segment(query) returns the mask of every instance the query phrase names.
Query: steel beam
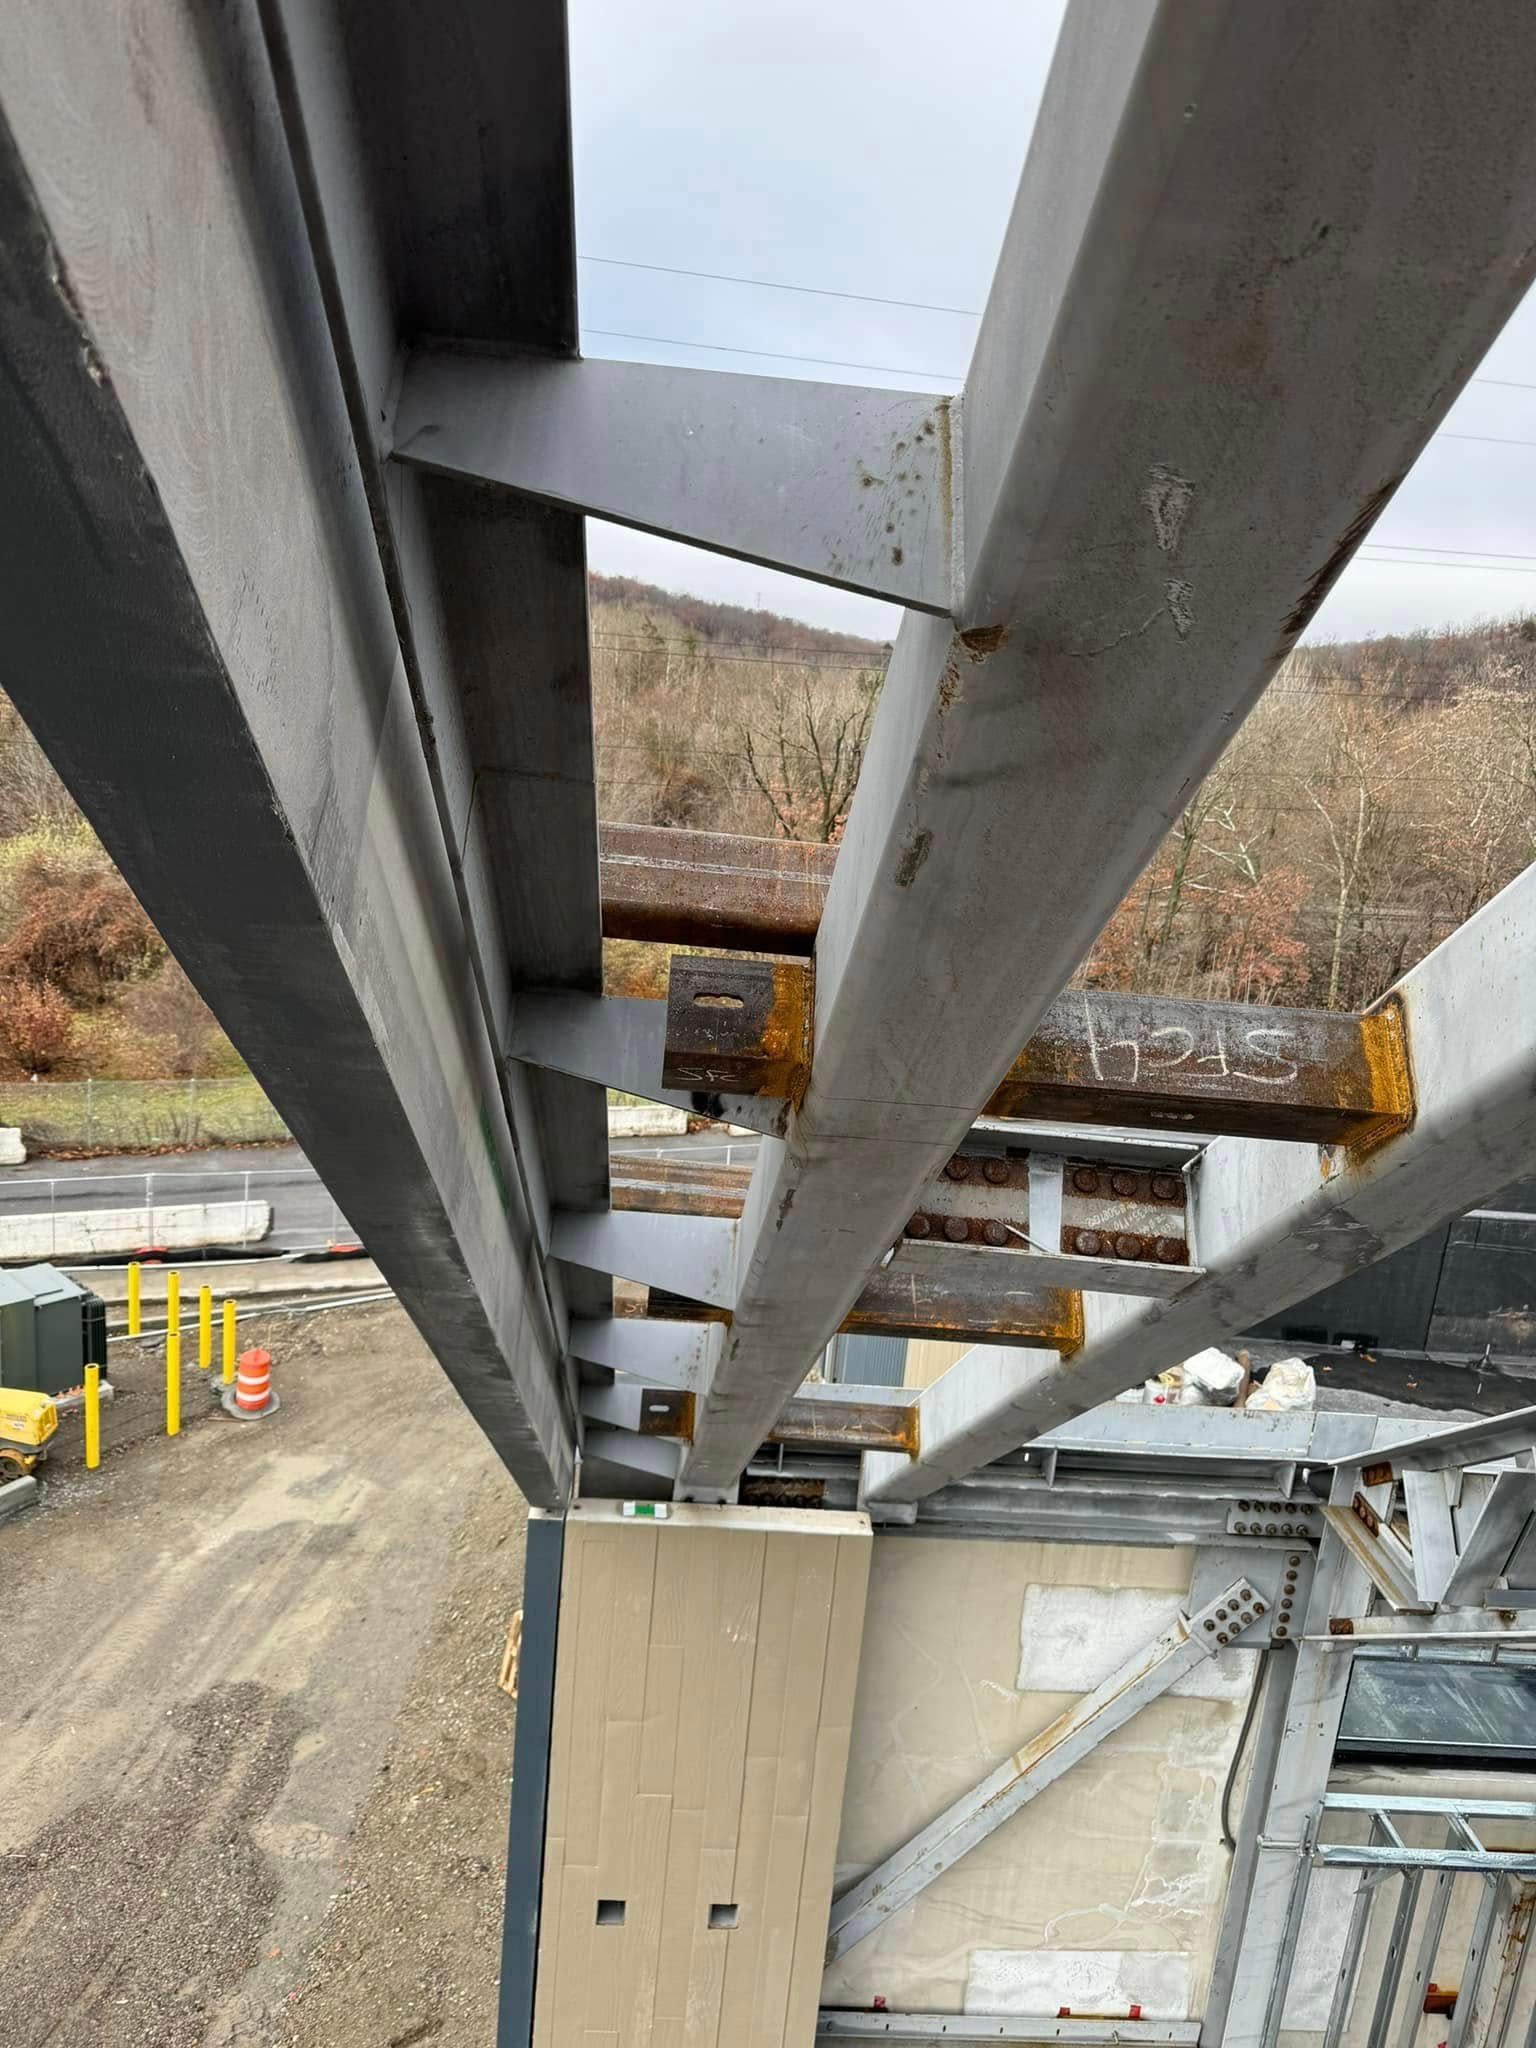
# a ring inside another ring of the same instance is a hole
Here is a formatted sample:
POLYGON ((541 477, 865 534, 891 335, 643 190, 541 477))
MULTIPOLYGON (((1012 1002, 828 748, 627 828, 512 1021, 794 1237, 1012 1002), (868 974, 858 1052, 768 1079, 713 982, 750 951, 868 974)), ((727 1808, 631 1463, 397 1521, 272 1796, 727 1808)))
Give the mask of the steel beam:
POLYGON ((974 2048, 997 2043, 1060 2044, 1060 2048, 1197 2048, 1202 2030, 1198 2022, 1141 2020, 1117 2018, 1093 2019, 975 2014, 932 2014, 823 2008, 818 2016, 816 2041, 875 2041, 906 2044, 906 2048, 974 2048))
POLYGON ((951 610, 959 440, 951 398, 662 365, 594 360, 557 363, 430 348, 416 353, 407 366, 395 421, 394 455, 403 463, 496 486, 568 511, 583 513, 908 606, 945 615, 951 610))
MULTIPOLYGON (((922 1394, 921 1455, 917 1462, 872 1459, 866 1483, 875 1500, 911 1500, 977 1462, 985 1462, 1211 1344, 1222 1341, 1403 1245, 1528 1168, 1536 1142, 1536 868, 1520 877, 1403 979, 1396 991, 1414 1056, 1417 1102, 1414 1124, 1373 1149, 1335 1154, 1256 1140, 1220 1139, 1203 1152, 1191 1189, 1192 1232, 1206 1273, 1174 1301, 1145 1307, 1100 1294, 1085 1296, 1085 1346, 1065 1367, 1042 1355, 970 1354, 922 1394)), ((1531 1442, 1528 1422, 1505 1418, 1442 1433, 1446 1458, 1463 1459, 1466 1445, 1531 1442)))
POLYGON ((813 842, 763 839, 675 828, 605 822, 599 827, 603 937, 796 956, 811 953, 836 855, 835 848, 813 842))
MULTIPOLYGON (((1263 1810, 1243 1816, 1245 1835, 1251 1825, 1259 1838, 1248 1887, 1247 1908, 1226 1976, 1231 1981, 1224 2021, 1210 2048, 1271 2048, 1276 2038, 1310 1876, 1308 1831, 1326 1790, 1348 1685, 1351 1657, 1332 1656, 1322 1644, 1305 1640, 1271 1655, 1295 1658, 1284 1724, 1266 1785, 1257 1789, 1263 1810)), ((1366 1579, 1331 1534, 1321 1546, 1307 1611, 1308 1632, 1322 1628, 1331 1614, 1363 1614, 1370 1598, 1366 1579)))
POLYGON ((578 1318, 571 1321, 568 1342, 571 1355, 585 1362, 686 1391, 695 1389, 710 1340, 709 1327, 698 1324, 675 1324, 612 1316, 601 1318, 578 1318))
POLYGON ((1532 279, 1536 128, 1524 79, 1536 53, 1536 15, 1508 5, 1469 20, 1424 0, 1397 7, 1256 9, 1237 0, 1194 8, 1169 0, 1113 11, 1082 0, 1069 7, 966 387, 963 519, 966 571, 957 629, 909 613, 898 637, 817 940, 815 1070, 785 1143, 766 1145, 743 1223, 734 1324, 703 1402, 687 1475, 709 1485, 733 1480, 911 1212, 916 1190, 956 1148, 1170 824, 1329 590, 1532 279))
MULTIPOLYGON (((987 1119, 1110 1125, 1126 1129, 1262 1136, 1352 1146, 1371 1145, 1412 1121, 1412 1077, 1397 1007, 1390 1003, 1361 1015, 1076 990, 1057 999, 984 1107, 987 1119)), ((786 1068, 774 1014, 755 995, 767 969, 754 961, 674 958, 669 988, 666 1057, 671 1079, 683 1082, 690 1063, 712 1065, 745 1094, 794 1095, 800 1067, 786 1068), (695 1007, 700 991, 737 997, 700 1016, 695 1007)), ((793 1005, 797 978, 803 983, 802 1005, 810 1005, 810 969, 786 962, 773 968, 775 1002, 781 1010, 793 1005)))
POLYGON ((909 1903, 929 1885, 1172 1684, 1243 1632, 1266 1608, 1247 1578, 1239 1578, 1203 1607, 1177 1621, 1017 1752, 1009 1757, 931 1823, 833 1901, 826 1957, 829 1966, 909 1903))
POLYGON ((518 997, 511 1016, 508 1045, 512 1059, 530 1068, 568 1075, 704 1117, 774 1136, 784 1131, 789 1104, 705 1090, 670 1089, 661 1084, 665 1052, 666 1004, 637 998, 532 993, 518 997))
POLYGON ((725 1219, 614 1211, 590 1213, 561 1211, 553 1216, 549 1245, 551 1258, 663 1289, 721 1309, 729 1308, 737 1223, 725 1219))
MULTIPOLYGON (((538 1146, 498 1075, 498 1010, 511 977, 505 935, 487 915, 423 714, 422 665, 403 633, 357 408, 361 383, 337 357, 334 280, 313 237, 311 166, 296 160, 289 107, 255 7, 221 8, 194 26, 178 0, 149 0, 130 15, 66 0, 0 20, 1 418, 8 454, 0 578, 11 641, 11 694, 162 933, 220 1017, 530 1499, 559 1501, 572 1475, 574 1417, 561 1363, 564 1300, 541 1270, 538 1146)), ((427 28, 410 7, 369 9, 356 34, 379 71, 373 109, 387 124, 409 65, 422 123, 442 127, 440 170, 472 169, 481 205, 434 255, 442 273, 484 287, 482 223, 499 201, 513 209, 551 329, 499 310, 528 347, 559 346, 575 302, 551 249, 570 233, 561 9, 543 0, 518 18, 462 0, 427 28), (477 28, 515 58, 515 86, 443 65, 452 36, 477 28), (498 135, 480 142, 474 100, 500 94, 498 135), (538 182, 540 219, 528 218, 520 194, 538 182)), ((429 201, 405 177, 392 229, 409 237, 429 201)), ((392 361, 399 307, 384 293, 379 336, 392 361)))
MULTIPOLYGON (((1536 1451, 1536 1405, 1499 1416, 1481 1418, 1403 1440, 1378 1455, 1357 1453, 1334 1461, 1337 1472, 1379 1466, 1382 1480, 1409 1473, 1445 1472, 1536 1451)), ((1532 904, 1536 908, 1536 871, 1533 872, 1532 904)), ((1531 1058, 1536 1065, 1536 1050, 1531 1058)))

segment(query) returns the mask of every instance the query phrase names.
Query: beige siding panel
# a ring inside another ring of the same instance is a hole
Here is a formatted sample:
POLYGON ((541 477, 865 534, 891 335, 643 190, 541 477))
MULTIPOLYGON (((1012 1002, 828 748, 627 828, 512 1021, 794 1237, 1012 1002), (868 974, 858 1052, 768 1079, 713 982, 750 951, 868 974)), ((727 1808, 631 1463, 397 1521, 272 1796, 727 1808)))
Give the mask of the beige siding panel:
POLYGON ((785 2042, 809 2041, 813 2036, 823 1977, 824 1938, 828 1923, 857 1688, 862 1631, 873 1545, 867 1541, 839 1540, 836 1583, 828 1639, 794 1962, 788 1989, 784 2033, 785 2042))
POLYGON ((863 1516, 678 1505, 661 1521, 623 1518, 616 1503, 581 1503, 568 1517, 562 1586, 535 2029, 536 2048, 811 2048, 815 2014, 802 1992, 820 1973, 871 1542, 863 1516), (600 1899, 622 1901, 622 1924, 598 1925, 600 1899), (735 1908, 735 1925, 709 1925, 711 1907, 735 1908))

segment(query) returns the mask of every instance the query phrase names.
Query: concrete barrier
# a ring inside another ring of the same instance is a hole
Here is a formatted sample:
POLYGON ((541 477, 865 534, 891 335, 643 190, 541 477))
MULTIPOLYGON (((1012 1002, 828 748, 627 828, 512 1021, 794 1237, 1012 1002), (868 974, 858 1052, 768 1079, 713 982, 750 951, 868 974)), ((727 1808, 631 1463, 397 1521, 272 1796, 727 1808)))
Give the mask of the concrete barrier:
POLYGON ((687 1115, 685 1111, 660 1105, 610 1105, 607 1114, 609 1137, 659 1136, 685 1133, 687 1127, 687 1115))
POLYGON ((207 1203, 183 1203, 108 1209, 40 1211, 0 1216, 0 1264, 69 1259, 117 1253, 128 1255, 152 1245, 180 1251, 211 1245, 249 1245, 259 1243, 271 1229, 271 1204, 255 1200, 207 1203))
POLYGON ((24 1476, 0 1485, 0 1522, 28 1507, 36 1505, 37 1497, 37 1481, 30 1476, 24 1476))
MULTIPOLYGON (((323 1261, 274 1259, 245 1262, 202 1262, 182 1268, 184 1318, 188 1295, 195 1299, 196 1289, 207 1284, 218 1300, 232 1296, 239 1304, 242 1315, 259 1313, 260 1297, 364 1293, 388 1286, 372 1260, 358 1258, 323 1261)), ((125 1303, 127 1287, 126 1268, 65 1267, 71 1277, 94 1292, 111 1307, 125 1303)), ((146 1323, 163 1321, 164 1286, 154 1266, 142 1269, 142 1300, 146 1323)))

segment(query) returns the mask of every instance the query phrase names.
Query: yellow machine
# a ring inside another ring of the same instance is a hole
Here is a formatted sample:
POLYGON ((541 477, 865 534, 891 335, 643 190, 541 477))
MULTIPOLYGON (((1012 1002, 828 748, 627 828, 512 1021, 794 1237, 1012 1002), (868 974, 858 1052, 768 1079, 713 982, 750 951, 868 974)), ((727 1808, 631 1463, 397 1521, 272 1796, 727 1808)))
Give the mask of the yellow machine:
POLYGON ((31 1472, 46 1454, 49 1440, 57 1430, 59 1421, 57 1402, 52 1396, 32 1390, 0 1387, 0 1484, 31 1472))

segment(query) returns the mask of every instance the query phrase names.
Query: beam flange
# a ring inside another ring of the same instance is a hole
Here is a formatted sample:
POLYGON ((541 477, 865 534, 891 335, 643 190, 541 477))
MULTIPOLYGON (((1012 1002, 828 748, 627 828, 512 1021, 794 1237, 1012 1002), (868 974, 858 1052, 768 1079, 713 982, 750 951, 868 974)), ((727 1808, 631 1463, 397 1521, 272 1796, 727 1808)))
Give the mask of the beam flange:
POLYGON ((717 1217, 688 1217, 640 1212, 560 1212, 552 1220, 548 1254, 555 1259, 684 1295, 698 1302, 728 1310, 731 1298, 731 1278, 737 1223, 717 1217))
POLYGON ((395 420, 394 454, 402 462, 503 487, 534 499, 940 615, 951 610, 955 496, 959 486, 957 402, 944 397, 707 370, 599 360, 556 362, 498 357, 436 346, 416 353, 407 366, 395 420))

